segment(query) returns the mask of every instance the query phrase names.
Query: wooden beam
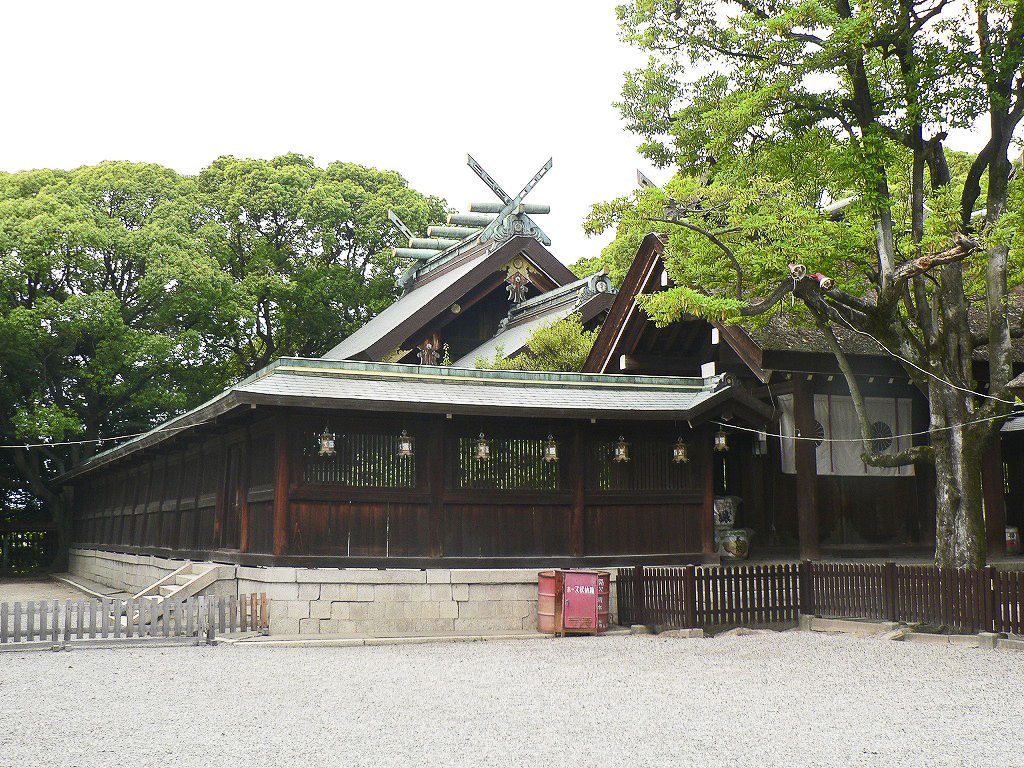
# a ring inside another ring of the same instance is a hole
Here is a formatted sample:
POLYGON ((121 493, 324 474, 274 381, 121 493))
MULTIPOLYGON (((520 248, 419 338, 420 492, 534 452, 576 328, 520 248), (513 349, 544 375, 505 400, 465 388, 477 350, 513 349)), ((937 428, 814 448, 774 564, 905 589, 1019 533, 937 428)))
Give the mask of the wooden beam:
POLYGON ((239 469, 237 486, 235 493, 235 502, 239 507, 240 518, 239 525, 239 550, 243 553, 248 552, 250 547, 250 511, 249 500, 250 472, 251 462, 250 458, 252 447, 251 430, 247 426, 241 459, 242 465, 239 469))
POLYGON ((634 353, 620 355, 619 370, 633 372, 670 371, 683 373, 689 370, 693 376, 694 367, 690 361, 679 355, 665 355, 646 352, 632 352, 634 353))
POLYGON ((225 508, 228 484, 231 480, 231 471, 230 450, 223 435, 219 441, 218 455, 220 459, 220 482, 216 485, 214 511, 214 527, 213 536, 214 548, 219 549, 223 548, 224 538, 225 517, 226 513, 225 508))
POLYGON ((274 438, 275 454, 275 485, 274 508, 273 541, 273 552, 275 556, 279 557, 287 553, 288 549, 289 470, 289 450, 286 418, 283 414, 278 416, 275 426, 274 438))
POLYGON ((584 446, 579 422, 574 422, 572 430, 572 451, 570 463, 570 474, 573 486, 573 503, 570 514, 569 529, 570 553, 575 557, 583 556, 584 536, 583 532, 585 496, 584 475, 586 464, 583 454, 584 446))
MULTIPOLYGON (((797 503, 798 531, 800 555, 802 559, 818 559, 821 555, 819 535, 817 500, 816 450, 814 441, 806 440, 795 440, 796 499, 797 503)), ((814 409, 813 388, 804 376, 794 377, 793 386, 794 418, 797 436, 810 436, 814 434, 814 409)))
POLYGON ((997 434, 982 456, 982 480, 986 534, 989 556, 1001 557, 1005 555, 1006 506, 1005 502, 1002 454, 1000 435, 997 434))
POLYGON ((427 442, 427 469, 430 500, 428 524, 429 550, 433 558, 443 557, 442 529, 444 513, 445 479, 445 460, 447 421, 443 416, 433 424, 427 442))
POLYGON ((715 457, 712 449, 713 441, 713 429, 710 427, 696 432, 697 440, 697 452, 703 462, 704 472, 704 496, 701 520, 701 551, 706 555, 715 555, 714 530, 714 463, 715 457))

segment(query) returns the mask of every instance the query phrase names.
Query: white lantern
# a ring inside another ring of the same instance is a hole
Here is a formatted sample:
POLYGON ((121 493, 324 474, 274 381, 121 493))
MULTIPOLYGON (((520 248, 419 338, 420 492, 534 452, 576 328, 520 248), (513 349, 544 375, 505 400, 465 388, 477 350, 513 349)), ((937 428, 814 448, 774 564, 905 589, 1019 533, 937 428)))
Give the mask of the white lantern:
POLYGON ((626 442, 623 436, 620 436, 613 449, 613 461, 623 463, 630 461, 629 452, 629 443, 626 442))
POLYGON ((543 460, 546 462, 554 462, 558 460, 558 452, 557 443, 551 434, 549 434, 543 446, 543 460))
POLYGON ((486 439, 484 433, 481 432, 475 446, 476 448, 475 455, 477 460, 489 460, 490 456, 490 441, 486 439))
POLYGON ((414 457, 414 449, 413 438, 408 435, 407 431, 403 429, 398 439, 398 448, 397 455, 403 458, 414 457))
POLYGON ((688 454, 688 445, 683 440, 681 436, 673 447, 672 454, 674 463, 688 463, 689 459, 688 454))
POLYGON ((715 451, 724 452, 729 450, 727 435, 724 431, 724 429, 720 429, 714 436, 714 442, 713 446, 715 451))
POLYGON ((319 456, 335 456, 335 437, 334 433, 330 432, 326 426, 325 429, 319 437, 319 456))

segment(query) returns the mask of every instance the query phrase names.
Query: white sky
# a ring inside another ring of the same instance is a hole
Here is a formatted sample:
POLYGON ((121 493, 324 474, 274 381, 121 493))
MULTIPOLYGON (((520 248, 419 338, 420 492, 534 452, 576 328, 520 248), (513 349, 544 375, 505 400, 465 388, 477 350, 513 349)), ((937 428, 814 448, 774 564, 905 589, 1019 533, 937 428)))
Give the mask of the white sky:
POLYGON ((552 214, 537 219, 553 240, 552 251, 565 262, 597 253, 608 238, 586 239, 580 226, 591 204, 632 191, 637 167, 656 180, 665 179, 635 154, 636 138, 626 132, 612 103, 618 96, 624 71, 644 64, 643 55, 618 42, 613 0, 524 0, 514 3, 468 2, 190 2, 136 2, 10 3, 5 9, 3 102, 7 112, 0 144, 0 169, 11 171, 41 167, 71 168, 110 159, 156 162, 186 173, 196 172, 218 156, 269 157, 291 151, 312 155, 320 165, 340 159, 399 171, 421 192, 440 195, 462 210, 470 200, 493 201, 493 196, 464 163, 469 151, 513 196, 551 155, 555 165, 528 200, 552 205, 552 214))

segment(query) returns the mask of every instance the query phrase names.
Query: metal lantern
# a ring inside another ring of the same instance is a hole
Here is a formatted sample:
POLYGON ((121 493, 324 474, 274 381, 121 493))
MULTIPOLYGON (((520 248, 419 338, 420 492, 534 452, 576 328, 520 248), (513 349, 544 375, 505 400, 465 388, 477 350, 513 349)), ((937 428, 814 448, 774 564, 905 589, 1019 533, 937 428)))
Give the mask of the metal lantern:
POLYGON ((714 435, 714 444, 713 446, 715 451, 724 452, 729 450, 727 435, 722 428, 714 435))
POLYGON ((330 432, 328 427, 325 427, 325 429, 319 437, 319 456, 335 456, 335 437, 334 433, 330 432))
POLYGON ((476 442, 476 450, 475 455, 477 460, 489 460, 490 456, 490 441, 486 439, 484 433, 481 432, 477 441, 476 442))
POLYGON ((672 453, 673 463, 688 463, 689 459, 688 454, 688 444, 680 437, 673 447, 672 453))
POLYGON ((546 462, 554 462, 558 460, 558 452, 557 443, 551 434, 549 434, 543 446, 543 460, 546 462))
POLYGON ((398 439, 398 446, 397 455, 403 458, 414 457, 414 442, 412 437, 403 429, 398 439))
POLYGON ((613 460, 622 463, 630 461, 629 452, 629 443, 626 442, 623 436, 620 436, 613 450, 613 460))

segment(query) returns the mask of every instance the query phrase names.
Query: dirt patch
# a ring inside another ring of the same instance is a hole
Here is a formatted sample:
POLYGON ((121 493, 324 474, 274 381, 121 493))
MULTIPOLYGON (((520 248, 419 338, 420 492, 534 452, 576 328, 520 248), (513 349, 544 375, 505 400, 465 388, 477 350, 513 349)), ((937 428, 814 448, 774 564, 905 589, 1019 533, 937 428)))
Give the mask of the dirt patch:
POLYGON ((83 599, 90 597, 79 591, 49 579, 41 578, 34 579, 0 579, 0 603, 5 603, 48 600, 83 599))

